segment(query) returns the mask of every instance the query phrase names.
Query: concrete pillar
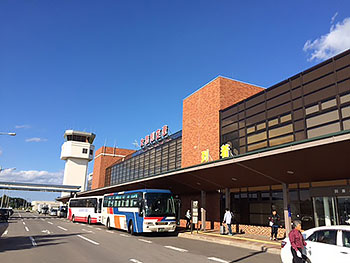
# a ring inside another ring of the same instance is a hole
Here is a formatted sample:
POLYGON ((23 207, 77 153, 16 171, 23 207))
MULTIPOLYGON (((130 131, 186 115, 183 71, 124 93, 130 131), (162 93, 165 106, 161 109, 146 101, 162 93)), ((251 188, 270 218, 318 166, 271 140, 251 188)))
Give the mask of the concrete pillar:
POLYGON ((201 222, 202 222, 201 226, 201 230, 204 231, 205 231, 206 221, 206 192, 202 190, 201 193, 201 222))
POLYGON ((227 188, 225 190, 225 208, 231 209, 230 208, 231 204, 230 197, 230 190, 231 189, 227 188))
POLYGON ((286 233, 287 237, 288 235, 291 230, 291 218, 289 215, 289 209, 288 211, 290 201, 289 198, 289 194, 288 185, 284 183, 282 184, 283 190, 283 199, 284 215, 285 225, 286 233))

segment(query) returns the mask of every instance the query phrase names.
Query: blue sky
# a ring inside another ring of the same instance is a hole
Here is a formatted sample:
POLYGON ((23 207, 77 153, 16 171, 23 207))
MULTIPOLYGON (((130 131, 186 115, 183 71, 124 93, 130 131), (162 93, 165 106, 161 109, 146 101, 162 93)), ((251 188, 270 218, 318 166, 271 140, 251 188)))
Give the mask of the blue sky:
MULTIPOLYGON (((60 158, 60 148, 63 142, 63 133, 67 128, 93 132, 97 135, 94 145, 98 148, 104 144, 126 148, 135 148, 131 143, 167 123, 172 133, 182 128, 182 100, 187 96, 217 76, 221 75, 262 86, 268 87, 316 64, 328 57, 350 47, 349 32, 350 26, 349 1, 243 1, 154 1, 150 0, 140 1, 21 1, 1 0, 0 5, 0 106, 1 118, 0 131, 13 131, 17 133, 16 137, 0 136, 0 165, 5 168, 16 167, 15 171, 0 172, 0 180, 9 180, 39 182, 61 182, 64 163, 60 158)), ((51 199, 59 194, 17 192, 12 194, 34 199, 51 199)), ((90 162, 89 171, 94 168, 90 162)))

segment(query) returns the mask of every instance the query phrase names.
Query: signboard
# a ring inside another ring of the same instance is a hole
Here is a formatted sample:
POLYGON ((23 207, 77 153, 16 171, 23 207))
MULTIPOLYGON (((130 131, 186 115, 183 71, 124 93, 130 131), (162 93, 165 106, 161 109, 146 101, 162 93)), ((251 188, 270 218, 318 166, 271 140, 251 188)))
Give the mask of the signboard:
POLYGON ((162 128, 163 129, 159 129, 146 136, 140 140, 140 144, 141 148, 146 148, 144 147, 150 146, 156 143, 161 141, 167 137, 168 137, 169 133, 169 130, 168 125, 164 125, 162 128))
MULTIPOLYGON (((193 224, 197 224, 198 222, 198 201, 191 201, 192 218, 191 230, 191 234, 193 229, 193 224)), ((197 227, 197 231, 198 233, 198 229, 197 227)), ((198 228, 198 225, 197 226, 198 228)))
POLYGON ((201 163, 208 162, 209 162, 209 149, 206 150, 201 152, 201 163))
POLYGON ((225 158, 230 157, 231 153, 230 145, 228 144, 223 144, 220 148, 220 154, 221 158, 225 158))

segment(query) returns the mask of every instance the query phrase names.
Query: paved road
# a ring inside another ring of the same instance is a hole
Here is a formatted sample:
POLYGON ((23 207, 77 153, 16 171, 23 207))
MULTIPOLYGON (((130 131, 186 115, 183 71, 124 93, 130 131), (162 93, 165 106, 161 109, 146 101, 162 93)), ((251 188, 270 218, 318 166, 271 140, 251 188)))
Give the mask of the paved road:
POLYGON ((109 231, 102 225, 90 225, 70 222, 66 220, 47 216, 41 216, 33 213, 15 212, 9 223, 0 225, 0 253, 1 263, 26 262, 50 263, 59 262, 73 262, 77 263, 108 262, 160 263, 164 262, 199 263, 232 262, 269 263, 280 262, 279 256, 262 252, 258 252, 246 249, 181 238, 174 235, 153 235, 131 236, 124 232, 116 230, 109 231))

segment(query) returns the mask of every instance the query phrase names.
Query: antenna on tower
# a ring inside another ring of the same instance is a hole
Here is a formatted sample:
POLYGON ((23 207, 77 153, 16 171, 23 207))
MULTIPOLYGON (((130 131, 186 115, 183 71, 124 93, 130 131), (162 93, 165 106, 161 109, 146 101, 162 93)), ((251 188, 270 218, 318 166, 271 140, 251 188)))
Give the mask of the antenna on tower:
POLYGON ((137 141, 138 140, 133 140, 135 141, 132 143, 135 147, 136 149, 141 147, 139 145, 137 141))

